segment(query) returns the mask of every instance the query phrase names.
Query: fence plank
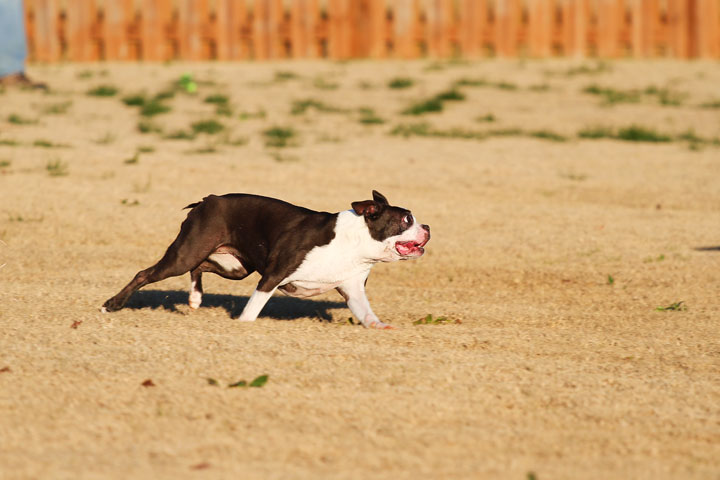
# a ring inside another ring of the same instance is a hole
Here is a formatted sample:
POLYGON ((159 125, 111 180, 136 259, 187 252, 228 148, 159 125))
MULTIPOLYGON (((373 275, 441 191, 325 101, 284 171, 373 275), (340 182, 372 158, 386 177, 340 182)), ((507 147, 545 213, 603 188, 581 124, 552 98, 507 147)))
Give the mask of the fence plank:
POLYGON ((350 6, 351 0, 327 0, 328 29, 328 57, 335 59, 346 59, 350 57, 351 53, 351 44, 350 27, 352 23, 350 20, 350 6))
POLYGON ((463 54, 471 58, 480 56, 483 52, 483 39, 482 32, 488 28, 487 7, 487 0, 461 0, 459 7, 459 30, 458 35, 460 48, 463 54))
POLYGON ((515 56, 518 51, 518 44, 517 40, 521 16, 521 10, 519 0, 497 0, 495 15, 496 20, 495 33, 495 49, 498 56, 515 56))
MULTIPOLYGON (((168 39, 165 31, 171 19, 172 11, 172 7, 171 0, 156 0, 143 3, 141 13, 140 33, 141 49, 141 59, 148 61, 161 61, 171 59, 173 55, 168 46, 168 39)), ((188 8, 194 8, 194 5, 189 5, 188 8)), ((196 54, 198 59, 202 57, 196 54)))
POLYGON ((619 41, 620 39, 620 28, 623 20, 624 8, 622 0, 600 0, 597 8, 598 30, 597 50, 599 56, 613 58, 620 55, 619 41))
POLYGON ((694 23, 695 28, 691 30, 691 41, 694 48, 692 53, 696 56, 702 58, 718 58, 720 55, 720 25, 718 0, 694 0, 694 6, 695 10, 692 14, 694 17, 694 23))
POLYGON ((68 60, 78 62, 97 60, 97 56, 91 36, 92 27, 97 18, 97 13, 94 0, 75 0, 72 8, 65 8, 65 37, 67 41, 67 45, 66 56, 68 60))
POLYGON ((549 0, 545 1, 538 1, 530 2, 528 13, 529 21, 529 54, 536 57, 547 57, 551 55, 551 40, 552 16, 554 12, 554 0, 549 0))
POLYGON ((60 60, 60 44, 58 35, 59 21, 59 15, 58 0, 34 0, 33 4, 34 12, 33 11, 34 19, 36 39, 34 43, 36 46, 36 52, 35 57, 38 62, 54 62, 60 60))
POLYGON ((315 34, 319 18, 318 0, 293 0, 291 4, 291 33, 291 54, 293 58, 316 58, 320 56, 319 43, 315 34))
POLYGON ((101 37, 102 36, 104 40, 104 58, 111 61, 118 60, 124 61, 130 59, 127 30, 134 16, 134 9, 133 0, 115 1, 105 2, 103 9, 103 20, 101 37))
POLYGON ((391 5, 391 9, 393 21, 393 29, 392 33, 394 52, 394 57, 409 59, 419 56, 419 50, 417 41, 418 15, 418 0, 395 0, 391 5))
POLYGON ((670 55, 677 58, 689 58, 688 37, 690 22, 687 5, 687 0, 668 0, 667 10, 668 24, 668 45, 670 55))

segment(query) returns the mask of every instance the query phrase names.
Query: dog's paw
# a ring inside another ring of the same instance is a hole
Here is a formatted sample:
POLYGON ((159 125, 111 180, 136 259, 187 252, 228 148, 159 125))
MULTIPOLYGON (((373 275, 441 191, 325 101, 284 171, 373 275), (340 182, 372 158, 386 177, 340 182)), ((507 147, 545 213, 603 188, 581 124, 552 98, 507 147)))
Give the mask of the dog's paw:
POLYGON ((392 325, 387 324, 380 321, 375 318, 369 316, 365 318, 364 324, 366 328, 377 329, 395 329, 392 325))

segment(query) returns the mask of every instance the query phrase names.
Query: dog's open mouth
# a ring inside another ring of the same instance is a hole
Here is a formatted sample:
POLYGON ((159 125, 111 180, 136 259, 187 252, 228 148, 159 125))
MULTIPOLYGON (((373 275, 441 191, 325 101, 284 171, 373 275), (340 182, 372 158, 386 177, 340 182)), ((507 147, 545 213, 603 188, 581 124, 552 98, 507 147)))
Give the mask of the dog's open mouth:
POLYGON ((396 251, 402 256, 408 257, 411 256, 421 256, 424 252, 424 247, 428 240, 426 240, 420 243, 414 241, 396 242, 395 247, 396 251))

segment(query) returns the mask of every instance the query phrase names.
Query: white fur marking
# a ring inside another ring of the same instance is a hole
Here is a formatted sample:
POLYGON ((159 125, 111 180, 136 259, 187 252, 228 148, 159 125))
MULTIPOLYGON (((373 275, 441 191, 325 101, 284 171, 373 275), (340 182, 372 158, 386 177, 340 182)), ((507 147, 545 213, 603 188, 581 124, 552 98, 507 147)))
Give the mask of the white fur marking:
POLYGON ((219 266, 227 272, 232 272, 243 268, 241 262, 233 255, 229 253, 214 253, 209 256, 208 259, 219 266))
POLYGON ((190 308, 195 309, 199 308, 202 301, 202 293, 196 289, 196 282, 191 280, 191 285, 189 297, 189 304, 190 308))

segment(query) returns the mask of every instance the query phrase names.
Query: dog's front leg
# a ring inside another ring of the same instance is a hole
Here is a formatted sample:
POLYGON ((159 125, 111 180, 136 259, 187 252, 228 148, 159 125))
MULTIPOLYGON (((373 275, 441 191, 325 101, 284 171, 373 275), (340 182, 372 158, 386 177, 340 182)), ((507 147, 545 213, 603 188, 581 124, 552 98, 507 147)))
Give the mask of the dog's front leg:
POLYGON ((254 322, 265 305, 278 287, 273 288, 268 292, 262 291, 259 286, 253 293, 238 319, 239 321, 246 322, 254 322))
POLYGON ((338 292, 344 297, 352 313, 361 323, 365 328, 388 329, 392 329, 393 327, 380 321, 371 308, 365 292, 365 282, 369 273, 350 279, 337 287, 338 292))

